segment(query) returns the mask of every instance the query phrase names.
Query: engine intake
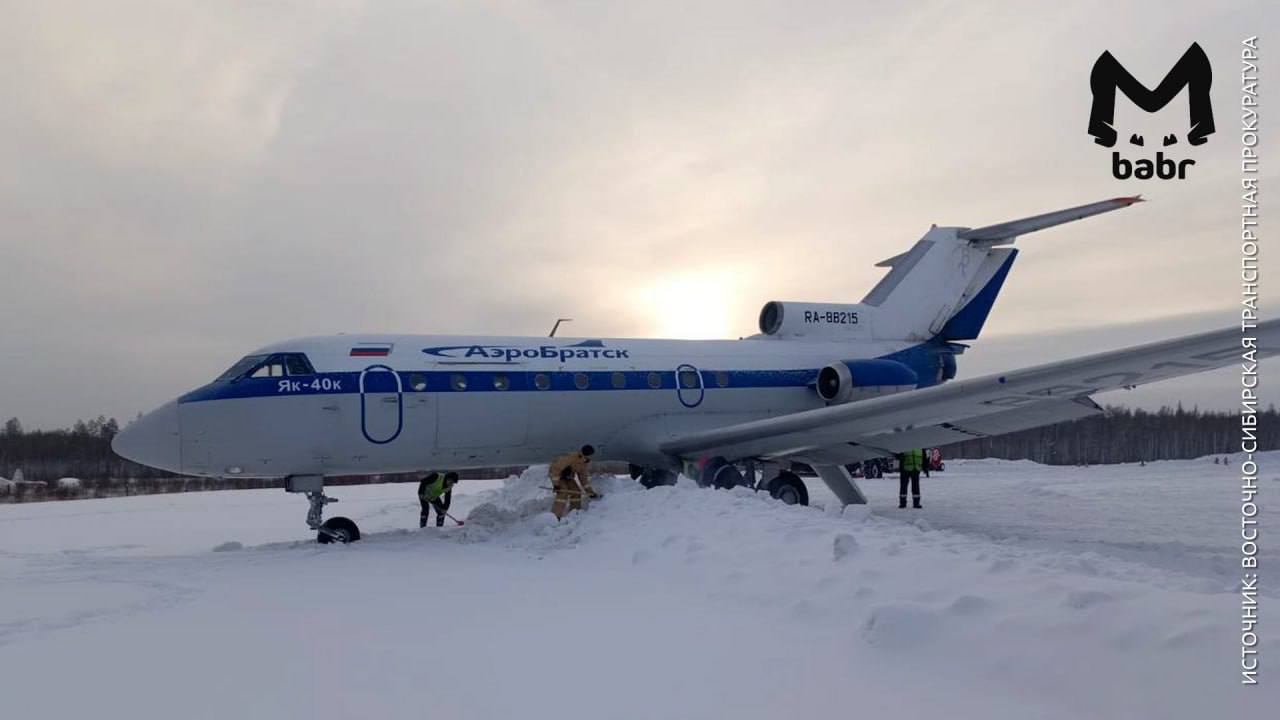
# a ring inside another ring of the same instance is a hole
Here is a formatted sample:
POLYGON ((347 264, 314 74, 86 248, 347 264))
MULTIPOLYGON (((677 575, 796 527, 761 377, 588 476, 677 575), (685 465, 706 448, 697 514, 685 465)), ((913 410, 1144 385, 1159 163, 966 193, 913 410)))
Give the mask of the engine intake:
POLYGON ((828 404, 840 404, 859 399, 895 393, 916 388, 919 382, 916 372, 906 365, 897 361, 881 359, 859 359, 839 362, 826 366, 819 371, 815 386, 817 392, 828 404))
POLYGON ((871 322, 874 308, 863 305, 770 301, 763 306, 759 318, 759 329, 764 335, 773 337, 798 338, 842 341, 866 338, 871 335, 871 322))

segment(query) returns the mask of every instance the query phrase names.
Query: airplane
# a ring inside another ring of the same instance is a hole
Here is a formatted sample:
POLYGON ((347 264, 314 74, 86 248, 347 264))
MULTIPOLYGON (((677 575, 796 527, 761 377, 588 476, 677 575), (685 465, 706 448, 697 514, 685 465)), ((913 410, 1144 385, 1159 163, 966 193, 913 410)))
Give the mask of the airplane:
POLYGON ((407 335, 336 335, 289 340, 255 349, 213 380, 147 413, 113 438, 114 452, 138 463, 186 475, 283 479, 285 489, 309 499, 307 522, 321 543, 359 540, 359 528, 348 517, 323 518, 325 477, 536 464, 588 443, 597 448, 596 461, 622 461, 646 487, 673 483, 679 471, 710 487, 749 485, 787 503, 808 504, 807 487, 791 466, 807 463, 844 505, 867 502, 845 465, 864 460, 1081 418, 1104 412, 1089 396, 1272 355, 1280 344, 1280 321, 1261 322, 1247 334, 1235 327, 991 375, 957 381, 957 358, 979 335, 1019 251, 1011 246, 1020 235, 1132 206, 1142 197, 1116 198, 979 228, 934 226, 907 251, 877 264, 890 270, 858 304, 769 301, 759 314, 759 334, 734 341, 407 335), (1241 335, 1256 338, 1252 351, 1241 335))

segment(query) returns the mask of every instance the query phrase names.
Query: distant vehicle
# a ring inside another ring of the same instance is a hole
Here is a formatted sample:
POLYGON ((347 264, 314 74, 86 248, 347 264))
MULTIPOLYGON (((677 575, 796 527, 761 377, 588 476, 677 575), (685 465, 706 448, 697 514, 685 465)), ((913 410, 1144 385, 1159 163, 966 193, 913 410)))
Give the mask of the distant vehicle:
POLYGON ((941 450, 940 448, 935 447, 926 449, 925 454, 925 458, 929 472, 939 472, 945 470, 945 463, 943 462, 941 450))
MULTIPOLYGON (((786 502, 807 503, 807 489, 790 464, 808 463, 844 504, 866 502, 845 464, 884 458, 910 448, 931 447, 1085 417, 1101 412, 1090 395, 1229 365, 1239 360, 1240 327, 950 383, 957 373, 957 357, 978 337, 1018 253, 1010 246, 1018 236, 1134 205, 1139 197, 1122 197, 980 228, 934 226, 908 250, 878 264, 890 270, 859 304, 768 301, 759 315, 760 334, 736 341, 707 341, 479 336, 337 335, 284 341, 251 352, 214 380, 167 403, 116 434, 112 447, 123 457, 172 472, 195 475, 283 478, 286 491, 306 494, 311 506, 306 519, 321 542, 358 540, 357 525, 346 518, 323 519, 325 477, 538 463, 588 442, 597 448, 596 460, 629 462, 646 485, 665 484, 686 468, 703 484, 725 487, 748 483, 786 502)), ((1254 333, 1262 347, 1273 351, 1280 335, 1280 320, 1260 323, 1254 333)))

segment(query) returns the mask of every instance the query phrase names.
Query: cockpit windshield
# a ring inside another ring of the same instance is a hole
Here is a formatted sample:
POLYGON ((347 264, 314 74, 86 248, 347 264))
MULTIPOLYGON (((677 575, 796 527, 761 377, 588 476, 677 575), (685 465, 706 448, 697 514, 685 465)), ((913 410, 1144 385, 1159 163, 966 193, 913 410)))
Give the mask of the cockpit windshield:
POLYGON ((224 382, 238 379, 243 376, 251 369, 255 367, 268 357, 265 355, 251 355, 245 357, 238 361, 226 371, 216 378, 215 382, 224 382))
POLYGON ((251 355, 243 358, 217 378, 214 382, 236 382, 245 378, 271 378, 275 377, 309 375, 314 374, 314 368, 303 353, 277 353, 270 355, 251 355))

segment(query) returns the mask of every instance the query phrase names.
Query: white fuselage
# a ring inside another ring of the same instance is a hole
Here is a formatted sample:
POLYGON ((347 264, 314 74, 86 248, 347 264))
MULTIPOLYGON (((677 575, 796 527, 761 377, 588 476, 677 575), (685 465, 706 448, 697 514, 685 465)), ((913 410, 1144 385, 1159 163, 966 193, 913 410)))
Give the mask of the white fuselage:
MULTIPOLYGON (((298 339, 260 349, 255 355, 304 354, 315 372, 217 380, 144 417, 139 424, 176 423, 176 429, 140 428, 127 430, 141 436, 176 435, 176 453, 147 452, 152 464, 193 475, 263 477, 364 474, 537 463, 587 443, 597 446, 600 459, 670 467, 680 462, 659 452, 659 443, 685 433, 824 406, 813 385, 820 367, 846 360, 883 356, 908 348, 906 342, 816 342, 759 338, 730 341, 616 340, 431 336, 343 336, 298 339)), ((857 399, 908 388, 867 385, 856 388, 857 399)))

